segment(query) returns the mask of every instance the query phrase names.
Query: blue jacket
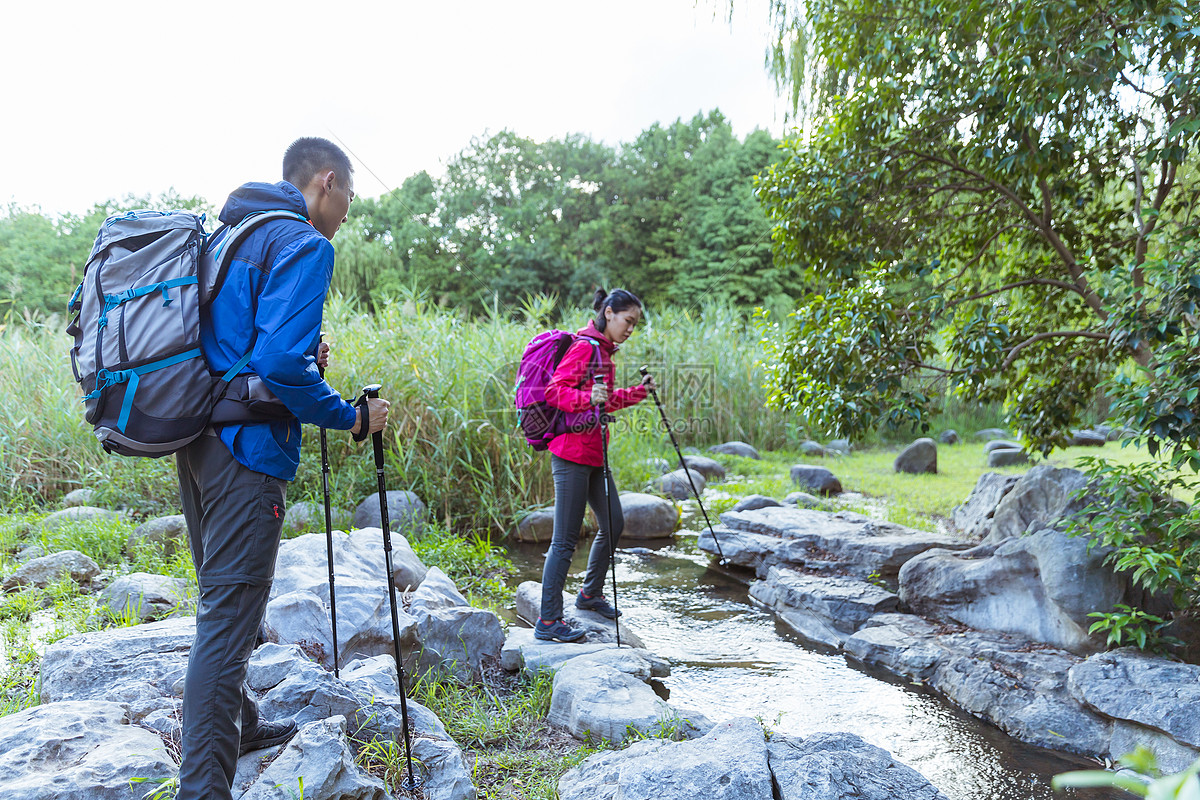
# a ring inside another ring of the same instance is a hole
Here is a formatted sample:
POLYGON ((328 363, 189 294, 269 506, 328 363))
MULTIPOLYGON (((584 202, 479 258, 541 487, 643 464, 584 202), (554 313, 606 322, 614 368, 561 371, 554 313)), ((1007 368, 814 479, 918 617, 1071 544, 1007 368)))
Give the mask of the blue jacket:
MULTIPOLYGON (((224 374, 253 347, 251 359, 243 373, 255 373, 296 417, 267 422, 219 427, 219 435, 237 461, 250 469, 289 481, 294 479, 299 462, 302 422, 333 429, 350 429, 357 417, 353 405, 341 398, 320 375, 315 362, 325 298, 332 279, 334 248, 312 225, 296 220, 269 221, 254 230, 237 249, 219 293, 201 314, 201 346, 210 367, 216 374, 224 374)), ((252 212, 286 209, 308 217, 305 199, 298 189, 285 181, 276 184, 247 183, 231 194, 220 214, 220 221, 232 227, 252 212)))

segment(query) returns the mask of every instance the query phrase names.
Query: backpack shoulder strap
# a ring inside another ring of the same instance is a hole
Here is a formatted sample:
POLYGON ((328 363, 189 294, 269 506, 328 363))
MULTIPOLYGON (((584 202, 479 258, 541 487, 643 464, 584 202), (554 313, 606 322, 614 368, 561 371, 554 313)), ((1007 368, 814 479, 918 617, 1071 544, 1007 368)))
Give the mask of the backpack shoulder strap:
MULTIPOLYGON (((218 242, 210 255, 212 260, 212 268, 215 272, 207 298, 202 298, 202 302, 209 300, 218 294, 226 275, 229 266, 238 248, 252 232, 261 225, 274 220, 291 219, 310 224, 307 218, 295 212, 283 210, 275 210, 255 213, 247 216, 235 226, 218 242)), ((212 233, 211 239, 216 238, 220 232, 229 226, 212 233)))

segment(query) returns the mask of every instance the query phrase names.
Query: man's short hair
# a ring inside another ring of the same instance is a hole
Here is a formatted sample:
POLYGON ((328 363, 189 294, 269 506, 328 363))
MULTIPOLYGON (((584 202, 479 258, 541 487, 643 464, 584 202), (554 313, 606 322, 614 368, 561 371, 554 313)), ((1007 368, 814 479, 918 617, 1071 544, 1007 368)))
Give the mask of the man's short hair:
POLYGON ((286 150, 283 160, 283 179, 302 190, 316 173, 333 170, 344 186, 353 172, 353 167, 348 157, 338 146, 326 139, 318 137, 304 137, 296 140, 286 150))

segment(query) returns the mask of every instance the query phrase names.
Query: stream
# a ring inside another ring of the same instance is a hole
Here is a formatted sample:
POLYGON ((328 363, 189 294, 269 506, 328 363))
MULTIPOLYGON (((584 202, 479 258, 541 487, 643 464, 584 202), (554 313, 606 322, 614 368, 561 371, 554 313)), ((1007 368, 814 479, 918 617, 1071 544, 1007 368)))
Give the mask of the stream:
MULTIPOLYGON (((1049 784, 1053 775, 1070 770, 1099 768, 1094 761, 1021 743, 994 727, 967 714, 927 689, 883 672, 870 671, 834 651, 818 649, 804 642, 771 612, 750 601, 746 587, 753 574, 719 569, 696 545, 696 532, 683 530, 675 541, 618 551, 616 571, 621 622, 639 635, 649 650, 669 660, 673 672, 664 682, 673 706, 701 712, 714 723, 740 716, 756 717, 770 730, 802 737, 818 731, 849 731, 892 753, 894 757, 921 772, 951 800, 1050 800, 1054 798, 1125 798, 1126 793, 1097 790, 1054 792, 1049 784)), ((517 567, 516 581, 540 580, 546 544, 514 544, 508 552, 517 567)), ((568 594, 577 590, 585 569, 589 538, 578 546, 567 585, 568 594)), ((611 595, 611 577, 605 583, 611 595)))

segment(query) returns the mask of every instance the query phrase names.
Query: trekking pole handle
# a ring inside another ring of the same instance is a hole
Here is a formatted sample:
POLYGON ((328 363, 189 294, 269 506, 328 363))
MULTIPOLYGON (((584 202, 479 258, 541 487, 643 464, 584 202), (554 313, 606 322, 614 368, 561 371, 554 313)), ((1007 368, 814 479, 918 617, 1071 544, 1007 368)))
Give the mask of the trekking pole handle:
MULTIPOLYGON (((325 369, 320 365, 319 360, 319 347, 318 348, 318 359, 317 366, 320 377, 323 379, 325 375, 325 369)), ((318 338, 319 345, 323 342, 324 331, 319 332, 319 340, 318 338)))
MULTIPOLYGON (((361 409, 362 418, 359 433, 353 436, 354 440, 361 442, 368 436, 369 424, 369 407, 368 400, 378 398, 381 388, 381 384, 371 384, 364 387, 358 400, 354 407, 361 409)), ((376 434, 376 448, 380 451, 377 455, 377 461, 381 461, 382 449, 382 434, 376 434)))

